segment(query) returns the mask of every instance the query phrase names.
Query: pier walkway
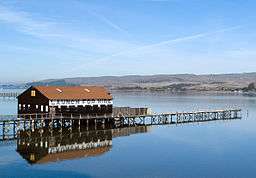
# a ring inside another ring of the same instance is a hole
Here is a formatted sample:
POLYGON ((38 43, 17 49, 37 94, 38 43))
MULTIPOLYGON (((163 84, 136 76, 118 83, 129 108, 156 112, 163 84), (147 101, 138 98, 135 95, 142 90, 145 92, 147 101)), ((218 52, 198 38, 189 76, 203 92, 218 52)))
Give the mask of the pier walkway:
POLYGON ((103 129, 107 124, 111 124, 115 128, 119 128, 133 126, 138 126, 145 125, 143 126, 159 125, 176 124, 191 123, 213 121, 219 120, 223 120, 242 119, 241 109, 229 109, 227 110, 218 110, 208 111, 188 112, 166 113, 157 114, 141 115, 122 115, 116 116, 112 115, 92 116, 85 115, 79 114, 61 114, 57 115, 41 114, 7 115, 0 115, 0 142, 2 141, 15 140, 17 137, 17 132, 23 130, 33 130, 46 127, 53 128, 63 127, 72 129, 74 127, 80 128, 80 126, 88 126, 93 124, 96 127, 101 126, 103 129))
POLYGON ((16 99, 17 95, 18 97, 20 93, 16 92, 0 92, 0 98, 11 98, 16 99))

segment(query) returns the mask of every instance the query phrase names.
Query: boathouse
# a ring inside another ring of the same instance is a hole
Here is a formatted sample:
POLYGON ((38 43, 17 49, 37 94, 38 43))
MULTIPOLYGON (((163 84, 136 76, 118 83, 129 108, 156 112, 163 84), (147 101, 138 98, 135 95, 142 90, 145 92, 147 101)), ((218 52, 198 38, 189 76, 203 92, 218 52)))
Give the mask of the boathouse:
POLYGON ((18 99, 18 113, 21 114, 49 113, 51 114, 66 113, 94 114, 103 114, 112 112, 113 103, 113 99, 111 95, 106 88, 99 86, 32 86, 17 97, 18 99))

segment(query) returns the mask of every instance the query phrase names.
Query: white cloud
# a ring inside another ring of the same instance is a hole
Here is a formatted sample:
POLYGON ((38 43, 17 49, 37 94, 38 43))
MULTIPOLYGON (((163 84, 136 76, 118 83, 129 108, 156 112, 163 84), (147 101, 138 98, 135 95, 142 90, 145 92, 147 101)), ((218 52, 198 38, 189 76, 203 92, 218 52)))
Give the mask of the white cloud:
POLYGON ((47 36, 47 37, 58 36, 58 34, 56 33, 50 33, 50 31, 49 29, 56 25, 52 22, 38 21, 36 21, 30 18, 28 14, 24 12, 20 12, 12 11, 6 7, 0 6, 0 21, 16 26, 17 30, 24 33, 38 37, 42 37, 47 36))
MULTIPOLYGON (((73 31, 69 27, 65 26, 61 23, 57 22, 53 19, 47 21, 33 18, 32 15, 26 12, 15 11, 6 7, 0 5, 0 23, 6 23, 12 25, 14 29, 22 33, 33 36, 33 37, 43 39, 53 43, 60 47, 63 46, 67 47, 71 50, 79 51, 80 55, 83 51, 86 55, 85 59, 87 58, 89 53, 95 54, 101 56, 105 55, 109 55, 118 51, 134 47, 134 44, 124 41, 112 39, 96 37, 91 37, 84 34, 80 34, 73 31)), ((107 24, 116 30, 128 33, 128 32, 123 29, 119 26, 108 19, 104 17, 97 14, 97 18, 99 18, 107 24)))
MULTIPOLYGON (((100 65, 104 69, 109 63, 114 64, 109 68, 104 70, 114 71, 117 67, 119 71, 126 70, 133 71, 134 65, 141 65, 143 60, 145 66, 152 66, 157 65, 157 60, 158 60, 167 66, 171 64, 170 59, 175 62, 176 62, 187 57, 181 49, 181 53, 175 51, 176 44, 185 44, 194 40, 200 39, 204 38, 208 40, 217 34, 232 31, 243 27, 241 26, 234 26, 210 32, 199 33, 162 41, 150 44, 140 43, 135 43, 130 41, 118 40, 108 37, 90 36, 81 30, 80 33, 72 29, 72 26, 67 26, 62 22, 52 19, 46 20, 35 18, 32 13, 17 11, 0 5, 0 23, 5 23, 12 26, 16 30, 22 33, 33 36, 33 37, 42 39, 56 46, 57 49, 50 49, 48 44, 40 48, 40 47, 34 51, 44 48, 44 52, 52 55, 53 59, 59 58, 62 62, 63 68, 72 68, 71 73, 77 75, 76 71, 83 71, 86 69, 93 71, 98 69, 100 65), (64 57, 70 60, 63 60, 64 57), (45 50, 48 46, 49 51, 45 50), (119 66, 115 64, 121 64, 119 66)), ((102 24, 115 30, 116 32, 129 35, 129 32, 119 25, 108 18, 97 13, 88 11, 96 20, 100 20, 102 24)), ((26 47, 20 46, 19 50, 27 51, 31 52, 26 47)), ((208 57, 201 55, 193 57, 198 58, 208 57)), ((61 73, 60 65, 57 72, 61 73)), ((55 72, 56 74, 56 70, 51 70, 55 72)), ((32 45, 31 48, 35 48, 32 45)))
POLYGON ((109 56, 99 59, 99 61, 102 61, 110 59, 114 57, 120 56, 129 55, 136 53, 142 53, 151 52, 155 50, 159 50, 158 51, 163 47, 161 46, 171 45, 175 45, 175 44, 189 41, 206 37, 211 36, 216 34, 230 31, 242 28, 242 26, 235 26, 231 27, 225 28, 215 31, 211 32, 200 33, 198 34, 190 35, 173 39, 166 40, 159 42, 147 45, 144 45, 138 46, 130 50, 119 51, 119 52, 112 54, 109 56))
POLYGON ((122 33, 130 36, 130 33, 126 30, 116 23, 107 18, 107 17, 95 12, 96 11, 88 11, 89 14, 91 14, 96 17, 103 22, 112 28, 122 33))

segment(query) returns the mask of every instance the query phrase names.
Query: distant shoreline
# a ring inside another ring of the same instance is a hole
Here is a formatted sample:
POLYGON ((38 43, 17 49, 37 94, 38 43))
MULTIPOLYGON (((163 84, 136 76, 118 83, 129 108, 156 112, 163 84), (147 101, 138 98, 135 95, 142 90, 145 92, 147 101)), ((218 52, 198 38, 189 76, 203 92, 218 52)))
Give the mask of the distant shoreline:
MULTIPOLYGON (((256 98, 256 93, 252 95, 251 95, 244 93, 235 92, 229 91, 181 91, 177 92, 167 91, 161 90, 163 91, 141 90, 135 90, 113 89, 109 89, 110 93, 112 93, 112 95, 120 94, 124 94, 129 95, 129 94, 154 95, 174 96, 236 96, 247 97, 256 98)), ((1 89, 0 92, 20 92, 20 93, 24 91, 25 89, 26 88, 22 89, 18 88, 20 89, 1 89)))
POLYGON ((31 86, 36 86, 40 85, 47 86, 79 86, 98 85, 103 86, 113 91, 124 92, 140 92, 161 93, 184 94, 212 94, 239 95, 248 94, 248 92, 256 92, 256 86, 255 88, 256 78, 256 72, 252 73, 223 74, 196 75, 194 74, 179 74, 147 75, 138 75, 116 76, 87 77, 66 78, 60 79, 50 79, 27 83, 19 84, 5 84, 0 85, 0 88, 13 89, 22 89, 27 88, 31 86), (252 88, 252 84, 254 84, 252 88))
POLYGON ((243 95, 243 93, 240 93, 228 91, 184 91, 174 92, 165 90, 159 91, 161 90, 156 91, 150 90, 132 90, 114 89, 110 89, 110 92, 117 93, 158 93, 165 94, 182 95, 198 95, 196 94, 205 95, 243 95))

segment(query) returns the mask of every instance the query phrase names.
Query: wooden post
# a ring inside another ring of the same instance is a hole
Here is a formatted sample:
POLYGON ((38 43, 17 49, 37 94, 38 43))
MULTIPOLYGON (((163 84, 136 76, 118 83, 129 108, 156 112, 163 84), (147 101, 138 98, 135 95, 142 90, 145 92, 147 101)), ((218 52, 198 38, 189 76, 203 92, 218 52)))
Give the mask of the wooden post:
POLYGON ((106 119, 107 118, 103 119, 103 129, 105 129, 105 127, 107 123, 106 124, 106 119))
POLYGON ((78 128, 80 132, 80 126, 81 122, 80 124, 81 120, 82 119, 78 119, 78 125, 79 127, 78 128))
POLYGON ((3 141, 5 138, 5 121, 3 121, 3 126, 2 130, 3 134, 3 141))
POLYGON ((16 133, 16 121, 13 121, 13 133, 15 139, 16 137, 15 138, 16 133))
POLYGON ((88 132, 89 128, 89 121, 90 120, 86 119, 86 129, 88 132))

